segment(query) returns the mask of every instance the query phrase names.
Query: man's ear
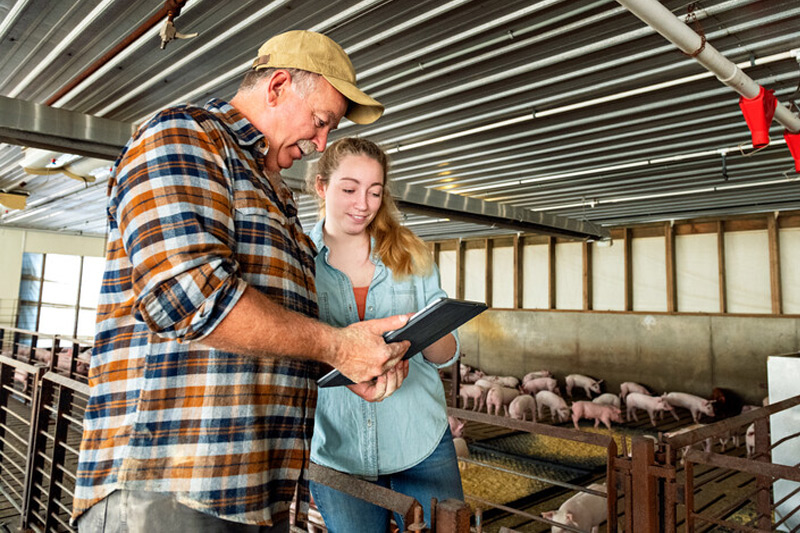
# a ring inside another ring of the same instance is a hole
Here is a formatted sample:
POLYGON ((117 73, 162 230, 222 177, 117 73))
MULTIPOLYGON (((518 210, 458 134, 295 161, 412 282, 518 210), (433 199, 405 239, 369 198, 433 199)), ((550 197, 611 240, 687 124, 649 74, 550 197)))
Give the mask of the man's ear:
POLYGON ((292 81, 290 73, 284 69, 277 69, 270 77, 267 82, 267 105, 271 106, 275 106, 285 98, 286 92, 291 84, 292 81))
POLYGON ((315 178, 315 190, 319 197, 324 199, 325 195, 325 184, 322 179, 321 175, 317 175, 315 178))

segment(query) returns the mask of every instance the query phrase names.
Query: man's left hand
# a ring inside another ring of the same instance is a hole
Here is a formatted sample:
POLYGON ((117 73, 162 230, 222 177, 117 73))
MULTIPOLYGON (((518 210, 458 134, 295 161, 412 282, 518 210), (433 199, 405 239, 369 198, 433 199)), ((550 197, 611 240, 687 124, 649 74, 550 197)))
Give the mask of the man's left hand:
POLYGON ((351 391, 363 399, 370 402, 379 402, 393 394, 401 386, 409 371, 409 361, 405 360, 400 362, 382 375, 372 380, 347 386, 351 391))

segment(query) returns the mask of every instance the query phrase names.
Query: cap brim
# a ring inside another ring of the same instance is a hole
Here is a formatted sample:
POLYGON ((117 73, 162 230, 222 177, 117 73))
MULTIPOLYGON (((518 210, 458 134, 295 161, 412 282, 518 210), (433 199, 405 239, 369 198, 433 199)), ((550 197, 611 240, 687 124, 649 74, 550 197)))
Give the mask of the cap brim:
POLYGON ((343 80, 322 75, 323 77, 351 103, 345 115, 345 117, 357 124, 369 124, 375 121, 382 116, 384 109, 383 105, 360 90, 355 85, 343 80))

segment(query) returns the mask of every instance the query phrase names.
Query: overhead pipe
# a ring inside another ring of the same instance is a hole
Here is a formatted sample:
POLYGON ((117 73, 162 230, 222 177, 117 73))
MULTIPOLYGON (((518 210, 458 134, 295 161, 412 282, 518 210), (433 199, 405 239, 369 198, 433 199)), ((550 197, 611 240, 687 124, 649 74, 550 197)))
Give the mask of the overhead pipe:
MULTIPOLYGON (((723 83, 745 98, 750 99, 757 97, 761 91, 761 87, 732 62, 726 58, 709 43, 683 22, 657 0, 616 0, 623 6, 668 40, 674 44, 682 51, 695 59, 723 83)), ((793 133, 800 132, 800 119, 778 102, 775 111, 774 118, 786 129, 793 133)))
POLYGON ((70 91, 137 40, 155 26, 167 16, 171 20, 180 14, 181 9, 188 0, 167 0, 163 6, 149 18, 129 34, 115 46, 98 59, 45 101, 45 105, 53 105, 70 91))

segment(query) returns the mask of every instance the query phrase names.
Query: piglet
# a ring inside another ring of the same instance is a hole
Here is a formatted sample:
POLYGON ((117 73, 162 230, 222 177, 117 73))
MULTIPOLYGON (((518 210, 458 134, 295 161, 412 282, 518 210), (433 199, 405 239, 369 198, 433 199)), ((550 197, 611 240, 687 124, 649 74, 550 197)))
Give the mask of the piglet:
POLYGON ((472 399, 473 403, 472 411, 480 411, 484 408, 486 397, 486 389, 480 387, 476 385, 466 384, 460 386, 459 395, 464 402, 462 408, 467 409, 468 407, 469 399, 472 399))
POLYGON ((637 383, 633 382, 623 382, 620 387, 621 391, 619 397, 624 401, 627 395, 633 392, 646 395, 650 395, 650 392, 643 386, 637 383))
POLYGON ((753 454, 755 450, 755 424, 751 423, 746 429, 745 438, 746 452, 747 458, 750 458, 753 454))
POLYGON ((535 394, 542 390, 548 390, 552 392, 557 392, 557 382, 555 379, 548 377, 541 377, 524 381, 522 387, 523 391, 529 394, 535 394))
POLYGON ((452 416, 448 416, 448 420, 452 436, 455 438, 458 437, 463 437, 463 430, 465 425, 465 421, 452 416))
POLYGON ((594 403, 609 405, 616 407, 618 410, 620 407, 620 399, 617 395, 610 393, 605 393, 592 400, 593 404, 594 403))
POLYGON ((521 394, 512 400, 508 409, 510 417, 519 420, 525 421, 527 413, 530 413, 530 419, 535 422, 537 420, 536 415, 537 406, 534 397, 529 394, 521 394))
POLYGON ((611 428, 611 421, 622 422, 620 416, 621 414, 620 409, 610 405, 598 404, 587 401, 579 401, 572 404, 572 419, 575 429, 579 429, 578 422, 581 418, 591 419, 595 419, 594 427, 597 428, 601 420, 605 426, 609 429, 611 428))
MULTIPOLYGON (((579 492, 564 502, 557 511, 542 512, 542 516, 546 519, 576 528, 582 531, 590 531, 595 533, 599 532, 599 525, 607 519, 607 499, 597 495, 579 492)), ((606 493, 606 484, 590 484, 588 488, 599 492, 606 493)), ((561 533, 567 530, 553 525, 552 533, 561 533)))
MULTIPOLYGON (((689 432, 692 432, 704 427, 704 424, 693 424, 671 432, 665 433, 663 436, 669 438, 689 432)), ((710 453, 712 449, 712 438, 709 437, 694 444, 694 446, 702 445, 703 452, 710 453)), ((685 463, 684 459, 687 452, 693 445, 689 445, 682 448, 682 457, 680 461, 681 466, 685 463)))
POLYGON ((527 381, 538 378, 543 377, 552 377, 551 372, 546 370, 540 370, 538 371, 530 372, 524 376, 522 380, 523 384, 527 381))
POLYGON ((508 405, 521 393, 516 389, 497 385, 491 388, 487 393, 486 403, 487 407, 487 413, 492 414, 492 410, 496 416, 500 416, 500 407, 502 406, 505 416, 508 416, 508 405))
POLYGON ((632 419, 638 422, 638 418, 636 415, 636 409, 643 409, 647 411, 653 426, 656 426, 655 415, 656 412, 670 411, 674 413, 672 406, 666 401, 664 397, 654 397, 640 393, 632 392, 627 395, 626 404, 626 414, 629 421, 632 419))
POLYGON ((569 408, 566 403, 565 400, 555 393, 548 391, 540 391, 534 396, 537 404, 538 419, 541 420, 543 417, 543 409, 546 405, 550 411, 552 421, 565 422, 569 417, 569 408))
POLYGON ((519 386, 519 379, 515 377, 511 376, 490 376, 483 376, 482 380, 483 379, 492 383, 506 387, 515 388, 519 386))
POLYGON ((711 401, 691 394, 679 392, 670 392, 663 396, 669 404, 675 407, 680 407, 688 409, 691 413, 695 424, 698 424, 701 413, 714 418, 714 411, 711 401))
POLYGON ((577 374, 571 374, 566 377, 566 388, 567 394, 571 399, 572 395, 572 391, 573 387, 583 388, 588 398, 592 398, 592 392, 599 394, 600 392, 600 384, 603 380, 598 381, 588 376, 577 374))

